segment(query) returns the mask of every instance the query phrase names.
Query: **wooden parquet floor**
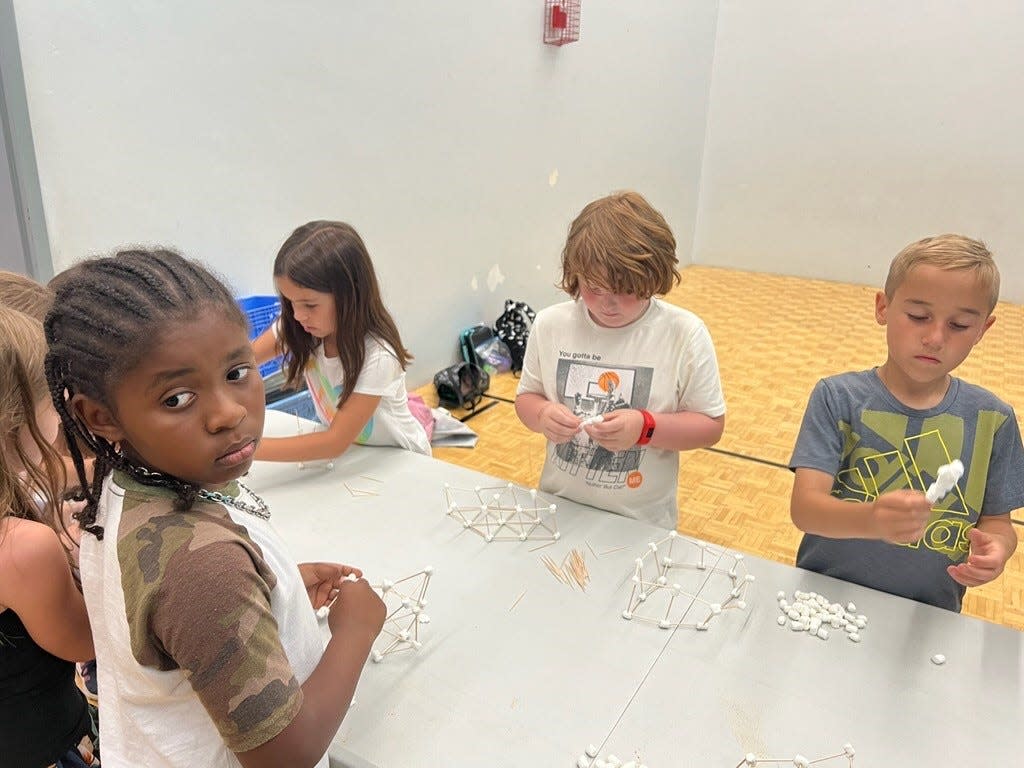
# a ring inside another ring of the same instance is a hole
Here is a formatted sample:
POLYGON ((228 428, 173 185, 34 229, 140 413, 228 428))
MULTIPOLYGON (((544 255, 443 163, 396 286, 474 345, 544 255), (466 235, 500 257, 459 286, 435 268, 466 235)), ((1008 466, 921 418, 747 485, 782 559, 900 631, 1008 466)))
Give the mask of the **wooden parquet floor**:
MULTIPOLYGON (((716 347, 728 409, 725 434, 715 449, 687 452, 682 458, 679 488, 679 532, 783 563, 793 563, 801 534, 790 522, 788 508, 793 476, 786 467, 810 391, 818 378, 842 371, 868 368, 885 361, 885 331, 874 322, 874 291, 871 287, 696 266, 684 269, 682 283, 665 299, 694 311, 707 323, 716 347)), ((523 428, 513 409, 516 381, 510 374, 492 377, 490 406, 466 422, 481 436, 475 449, 442 448, 434 450, 435 457, 530 487, 537 486, 543 461, 544 438, 523 428)), ((1019 421, 1024 411, 1024 307, 1002 303, 996 309, 997 321, 956 374, 996 393, 1016 407, 1019 421)), ((967 592, 963 613, 1024 630, 1024 541, 1000 580, 967 592)), ((436 404, 436 395, 430 383, 417 390, 429 404, 436 404)), ((1024 521, 1024 511, 1014 515, 1024 521)))

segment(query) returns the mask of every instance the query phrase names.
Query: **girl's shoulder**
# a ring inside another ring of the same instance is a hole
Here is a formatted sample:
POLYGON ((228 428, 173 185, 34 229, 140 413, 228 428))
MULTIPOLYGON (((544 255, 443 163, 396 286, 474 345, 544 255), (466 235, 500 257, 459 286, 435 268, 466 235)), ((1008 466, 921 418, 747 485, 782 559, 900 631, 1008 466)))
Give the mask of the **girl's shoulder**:
POLYGON ((108 530, 104 540, 107 547, 116 547, 118 560, 122 565, 121 578, 124 583, 134 585, 131 589, 157 593, 166 579, 176 583, 200 580, 216 585, 216 578, 209 577, 226 558, 250 565, 265 578, 270 569, 249 529, 235 520, 223 504, 199 499, 188 510, 177 510, 175 496, 166 489, 144 486, 119 474, 114 480, 121 488, 123 498, 116 526, 108 530))
POLYGON ((7 517, 0 521, 0 603, 9 604, 4 598, 5 593, 19 592, 37 582, 41 574, 54 569, 65 569, 69 567, 66 552, 56 531, 42 523, 15 517, 7 517))
POLYGON ((364 343, 367 354, 374 352, 395 355, 395 350, 387 341, 369 332, 364 339, 364 343))
POLYGON ((9 516, 0 520, 0 553, 4 553, 8 550, 14 550, 28 554, 41 550, 46 551, 55 546, 58 549, 63 549, 58 534, 51 527, 43 523, 18 517, 9 516))

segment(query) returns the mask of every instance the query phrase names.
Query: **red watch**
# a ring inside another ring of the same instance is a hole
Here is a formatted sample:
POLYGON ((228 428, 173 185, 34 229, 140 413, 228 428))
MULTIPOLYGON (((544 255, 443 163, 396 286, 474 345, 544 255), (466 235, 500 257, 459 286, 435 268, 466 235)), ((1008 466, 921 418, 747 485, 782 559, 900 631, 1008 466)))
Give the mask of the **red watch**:
POLYGON ((636 443, 639 446, 649 443, 653 436, 656 424, 654 417, 651 413, 643 409, 638 409, 643 417, 643 426, 639 437, 636 443))

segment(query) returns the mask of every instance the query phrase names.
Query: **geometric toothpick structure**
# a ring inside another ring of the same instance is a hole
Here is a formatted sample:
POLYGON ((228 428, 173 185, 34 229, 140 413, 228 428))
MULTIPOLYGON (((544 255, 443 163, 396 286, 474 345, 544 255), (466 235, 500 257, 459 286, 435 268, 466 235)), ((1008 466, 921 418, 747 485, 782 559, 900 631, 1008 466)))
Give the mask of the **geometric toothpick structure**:
POLYGON ((408 650, 418 650, 422 644, 419 638, 420 625, 429 623, 429 616, 422 611, 426 604, 426 595, 433 569, 431 566, 426 566, 421 571, 394 582, 385 580, 379 584, 371 585, 380 595, 387 607, 387 614, 380 636, 391 640, 381 651, 373 650, 371 656, 374 662, 381 662, 386 656, 408 650))
POLYGON ((445 483, 443 491, 446 514, 459 522, 465 528, 473 531, 489 542, 494 541, 559 540, 560 534, 557 529, 556 513, 557 507, 540 496, 535 489, 526 489, 512 483, 491 487, 477 486, 473 489, 454 488, 445 483))
POLYGON ((805 768, 834 760, 845 758, 847 762, 847 768, 853 768, 855 751, 852 745, 848 743, 843 745, 842 752, 814 760, 810 760, 799 754, 791 758, 758 758, 752 754, 748 754, 734 768, 743 768, 766 765, 791 765, 800 768, 805 768))
POLYGON ((711 621, 725 611, 746 608, 746 590, 755 577, 747 573, 743 555, 682 536, 672 530, 660 542, 650 542, 644 554, 636 559, 629 601, 621 616, 625 619, 655 624, 664 629, 684 627, 703 631, 708 629, 711 621))

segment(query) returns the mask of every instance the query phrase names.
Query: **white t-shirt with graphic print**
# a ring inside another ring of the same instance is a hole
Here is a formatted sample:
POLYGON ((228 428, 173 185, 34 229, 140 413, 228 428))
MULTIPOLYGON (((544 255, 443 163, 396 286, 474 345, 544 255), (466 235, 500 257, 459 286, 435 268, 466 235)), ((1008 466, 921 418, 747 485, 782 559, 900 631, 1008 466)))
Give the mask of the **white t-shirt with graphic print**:
MULTIPOLYGON (((621 328, 604 328, 593 321, 582 301, 566 301, 540 311, 530 331, 518 393, 537 393, 552 401, 562 403, 580 417, 600 415, 621 408, 645 409, 653 413, 696 412, 715 418, 726 411, 713 344, 704 323, 692 312, 652 298, 647 311, 633 323, 621 328)), ((541 481, 541 490, 675 530, 678 512, 676 497, 680 452, 637 445, 617 453, 601 448, 581 431, 572 441, 558 446, 548 442, 541 481)))
MULTIPOLYGON (((374 337, 367 335, 365 359, 353 392, 380 397, 380 401, 373 415, 355 439, 356 444, 378 446, 395 446, 427 455, 432 453, 425 428, 410 412, 404 372, 392 348, 374 337)), ((307 365, 304 376, 320 421, 328 426, 335 416, 344 380, 344 370, 338 357, 326 357, 322 342, 315 350, 307 365)))

